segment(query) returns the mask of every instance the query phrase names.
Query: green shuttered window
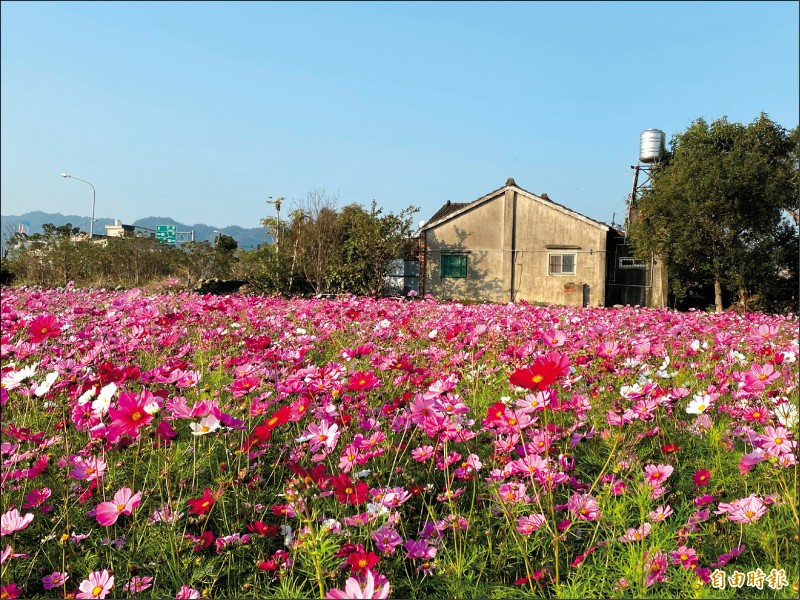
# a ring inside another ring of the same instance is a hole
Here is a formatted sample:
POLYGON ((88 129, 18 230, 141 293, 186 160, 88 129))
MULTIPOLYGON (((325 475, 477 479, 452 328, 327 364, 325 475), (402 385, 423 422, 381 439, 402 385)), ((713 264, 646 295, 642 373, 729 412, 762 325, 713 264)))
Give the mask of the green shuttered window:
POLYGON ((467 260, 468 258, 466 254, 441 254, 440 271, 442 278, 466 278, 467 274, 467 260))

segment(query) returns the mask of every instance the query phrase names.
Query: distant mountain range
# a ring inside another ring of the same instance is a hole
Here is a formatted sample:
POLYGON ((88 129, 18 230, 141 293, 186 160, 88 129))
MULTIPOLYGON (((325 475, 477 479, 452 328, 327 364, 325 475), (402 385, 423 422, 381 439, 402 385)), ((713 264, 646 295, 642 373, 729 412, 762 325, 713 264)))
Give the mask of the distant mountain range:
MULTIPOLYGON (((125 225, 134 225, 154 230, 159 225, 175 225, 179 232, 194 231, 194 241, 208 241, 213 243, 217 231, 234 238, 242 249, 254 249, 263 243, 271 241, 271 237, 266 232, 264 228, 244 228, 237 226, 231 226, 222 228, 202 224, 186 225, 168 217, 146 217, 125 225)), ((41 233, 43 224, 48 223, 59 226, 69 223, 86 231, 89 229, 89 217, 74 215, 64 215, 60 213, 45 213, 38 210, 20 215, 0 215, 0 229, 3 233, 4 239, 9 228, 15 233, 20 223, 26 223, 26 233, 30 234, 41 233)), ((93 231, 97 234, 105 234, 105 225, 113 225, 116 220, 107 218, 96 218, 93 231)))

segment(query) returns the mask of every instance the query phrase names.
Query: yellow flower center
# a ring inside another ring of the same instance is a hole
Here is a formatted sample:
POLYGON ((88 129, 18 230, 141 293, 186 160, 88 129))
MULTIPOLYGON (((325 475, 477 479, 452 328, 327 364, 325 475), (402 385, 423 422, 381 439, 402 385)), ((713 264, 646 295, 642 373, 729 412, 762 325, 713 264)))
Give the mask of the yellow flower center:
POLYGON ((354 493, 354 489, 352 487, 348 487, 346 488, 345 489, 345 493, 349 495, 354 493))
POLYGON ((755 514, 755 512, 750 510, 749 510, 745 513, 747 518, 752 518, 755 514))
POLYGON ((122 512, 125 508, 125 504, 118 504, 116 507, 119 512, 122 512))
POLYGON ((542 381, 543 380, 543 376, 539 374, 537 374, 532 377, 532 381, 535 383, 538 383, 542 381))
POLYGON ((102 586, 95 586, 92 590, 92 597, 99 597, 103 590, 102 586))
POLYGON ((131 414, 131 419, 132 421, 136 422, 141 419, 142 419, 143 415, 138 410, 131 414))
POLYGON ((774 439, 774 443, 777 445, 781 445, 783 443, 783 439, 779 437, 774 439))

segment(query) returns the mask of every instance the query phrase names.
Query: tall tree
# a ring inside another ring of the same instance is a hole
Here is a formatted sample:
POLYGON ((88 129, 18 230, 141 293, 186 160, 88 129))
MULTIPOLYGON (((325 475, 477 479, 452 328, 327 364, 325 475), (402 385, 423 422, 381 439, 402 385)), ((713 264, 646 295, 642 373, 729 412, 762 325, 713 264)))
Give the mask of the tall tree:
POLYGON ((797 166, 791 155, 795 151, 789 133, 762 113, 754 122, 746 126, 723 118, 709 124, 699 118, 684 132, 673 137, 670 151, 663 164, 652 171, 652 187, 644 192, 635 209, 629 233, 638 257, 647 258, 653 252, 664 260, 668 270, 672 291, 680 298, 692 287, 713 283, 716 311, 723 311, 723 289, 745 293, 756 283, 754 279, 780 268, 770 261, 764 261, 743 272, 739 266, 768 240, 775 237, 785 212, 797 205, 797 166))

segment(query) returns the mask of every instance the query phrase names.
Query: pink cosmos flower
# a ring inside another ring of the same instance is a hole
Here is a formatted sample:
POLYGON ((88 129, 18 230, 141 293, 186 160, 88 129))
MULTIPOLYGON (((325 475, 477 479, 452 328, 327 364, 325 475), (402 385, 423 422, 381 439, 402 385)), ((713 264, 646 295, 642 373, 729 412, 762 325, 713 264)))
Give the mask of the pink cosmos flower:
POLYGON ((497 492, 504 503, 509 503, 513 504, 528 501, 529 497, 526 493, 526 486, 524 483, 514 482, 509 483, 504 483, 499 486, 497 492))
POLYGON ((545 522, 545 515, 538 513, 536 514, 532 514, 525 516, 519 516, 517 524, 515 529, 524 535, 529 535, 539 529, 545 522))
POLYGON ((664 506, 658 506, 655 510, 650 512, 648 516, 653 522, 658 522, 663 521, 674 513, 672 509, 669 505, 664 506))
POLYGON ((412 458, 419 462, 424 462, 434 456, 434 447, 429 445, 425 445, 414 449, 411 453, 412 458))
POLYGON ((112 502, 101 502, 96 509, 96 518, 99 524, 105 526, 110 526, 114 524, 121 514, 129 515, 137 508, 141 501, 142 493, 141 491, 134 494, 130 488, 121 488, 115 494, 112 502))
POLYGON ((319 423, 311 423, 303 433, 303 437, 307 437, 311 450, 315 452, 322 448, 325 454, 331 452, 335 447, 340 435, 338 424, 331 424, 324 420, 319 423))
POLYGON ((422 539, 417 540, 409 539, 404 545, 408 558, 415 559, 431 559, 435 557, 437 553, 437 548, 433 546, 430 546, 426 540, 422 539))
POLYGON ((695 568, 698 563, 699 558, 695 550, 692 548, 682 545, 675 551, 670 552, 670 556, 673 564, 677 565, 679 564, 683 569, 688 570, 695 568))
POLYGON ((403 541, 400 535, 392 528, 387 526, 383 526, 372 534, 372 538, 375 542, 377 549, 385 554, 393 554, 397 546, 399 546, 403 541))
POLYGON ((44 589, 47 590, 59 587, 65 584, 66 580, 70 578, 67 573, 53 572, 52 574, 47 576, 43 577, 42 581, 44 589))
POLYGON ((574 514, 576 518, 580 520, 592 521, 600 518, 600 510, 596 499, 591 494, 582 494, 574 493, 570 498, 567 504, 568 510, 574 514))
POLYGON ((669 563, 668 556, 660 550, 656 550, 653 554, 647 557, 645 564, 645 572, 647 575, 645 583, 646 587, 651 587, 654 583, 667 580, 666 573, 669 563))
POLYGON ((176 600, 195 600, 201 598, 201 594, 199 590, 186 586, 182 586, 175 596, 176 600))
POLYGON ((766 507, 763 501, 752 493, 751 495, 745 498, 736 500, 731 503, 721 503, 718 510, 714 514, 723 514, 727 512, 727 518, 732 521, 740 523, 751 523, 761 518, 766 512, 766 507))
POLYGON ((645 474, 648 484, 652 487, 660 486, 672 473, 674 469, 673 466, 661 464, 659 465, 647 465, 645 468, 645 474))
POLYGON ((762 390, 780 377, 780 373, 776 372, 773 365, 769 363, 763 366, 755 363, 751 365, 750 370, 744 373, 744 382, 746 391, 758 391, 762 390))
POLYGON ((649 536, 651 529, 651 525, 646 522, 638 528, 629 528, 624 535, 619 538, 619 542, 633 542, 640 541, 649 536))
POLYGON ((769 425, 765 427, 765 434, 758 437, 758 439, 761 443, 761 447, 768 455, 775 456, 785 453, 791 452, 795 442, 789 440, 792 434, 788 430, 781 426, 775 427, 769 425))
POLYGON ((336 589, 332 589, 327 592, 325 598, 334 600, 347 599, 384 599, 388 597, 389 593, 390 585, 388 581, 379 585, 371 570, 366 570, 363 579, 363 583, 353 576, 347 579, 344 590, 336 589))
POLYGON ((0 536, 8 535, 20 530, 27 528, 34 518, 33 513, 28 513, 23 516, 21 516, 18 510, 14 508, 5 513, 0 516, 0 536))
POLYGON ((111 591, 115 577, 109 573, 109 571, 104 569, 102 572, 98 571, 94 571, 89 574, 88 578, 82 581, 79 587, 79 591, 75 596, 77 600, 88 600, 105 598, 111 591))
POLYGON ((123 587, 123 590, 128 592, 133 595, 152 587, 153 577, 147 577, 133 576, 129 582, 123 587))

